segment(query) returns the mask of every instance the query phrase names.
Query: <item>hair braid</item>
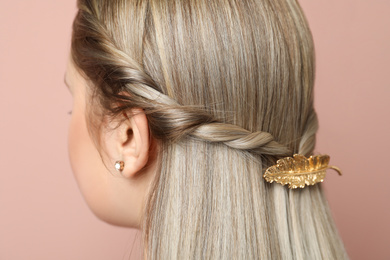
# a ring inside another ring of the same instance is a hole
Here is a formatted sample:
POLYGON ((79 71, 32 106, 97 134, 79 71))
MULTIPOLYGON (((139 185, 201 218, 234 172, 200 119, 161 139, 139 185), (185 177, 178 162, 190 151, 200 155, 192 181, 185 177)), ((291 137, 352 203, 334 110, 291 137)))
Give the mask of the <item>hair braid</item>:
MULTIPOLYGON (((253 153, 279 156, 290 155, 290 151, 286 146, 276 142, 270 133, 259 131, 253 133, 236 125, 223 123, 209 114, 205 110, 194 107, 180 105, 175 100, 161 92, 160 88, 148 74, 144 72, 141 65, 120 49, 99 19, 99 13, 82 10, 79 14, 84 18, 86 26, 84 33, 89 34, 86 38, 90 44, 83 45, 84 50, 80 50, 86 56, 96 53, 103 53, 105 54, 89 58, 98 59, 103 69, 103 74, 94 79, 102 85, 102 95, 113 97, 115 101, 105 105, 106 109, 110 111, 112 115, 118 115, 124 110, 135 107, 141 107, 148 116, 152 132, 156 138, 174 141, 187 136, 213 143, 223 143, 232 148, 253 153), (112 108, 113 103, 120 103, 121 105, 112 108)), ((88 65, 80 61, 76 64, 88 72, 88 65)), ((78 51, 77 47, 72 49, 78 51)))
POLYGON ((241 150, 247 150, 256 153, 260 154, 275 155, 286 155, 290 154, 289 149, 285 146, 276 142, 271 134, 266 132, 259 131, 251 133, 251 132, 240 127, 235 125, 218 123, 210 123, 212 124, 202 125, 189 135, 197 137, 210 142, 222 142, 229 147, 241 150))
POLYGON ((312 109, 305 123, 303 134, 300 141, 298 153, 303 155, 308 156, 313 152, 315 146, 316 140, 316 133, 318 129, 318 122, 317 115, 314 109, 312 109))

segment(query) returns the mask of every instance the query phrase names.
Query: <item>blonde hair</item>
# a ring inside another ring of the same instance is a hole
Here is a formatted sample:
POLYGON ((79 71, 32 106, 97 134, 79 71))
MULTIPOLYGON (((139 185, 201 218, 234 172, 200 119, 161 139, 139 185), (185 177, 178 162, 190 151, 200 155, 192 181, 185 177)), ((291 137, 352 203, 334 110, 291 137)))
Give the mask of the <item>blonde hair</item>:
MULTIPOLYGON (((346 253, 333 221, 320 184, 293 191, 282 185, 266 183, 262 177, 264 170, 279 158, 297 153, 308 156, 313 153, 318 125, 313 103, 313 91, 315 66, 313 40, 306 20, 297 0, 190 0, 184 1, 154 0, 78 0, 79 11, 74 21, 72 41, 72 57, 77 67, 92 83, 93 96, 89 114, 101 110, 101 114, 120 117, 122 112, 135 107, 142 108, 147 115, 152 136, 161 141, 159 156, 159 169, 148 199, 143 226, 145 258, 150 259, 348 259, 346 253)), ((99 132, 99 125, 93 125, 93 129, 99 132)))

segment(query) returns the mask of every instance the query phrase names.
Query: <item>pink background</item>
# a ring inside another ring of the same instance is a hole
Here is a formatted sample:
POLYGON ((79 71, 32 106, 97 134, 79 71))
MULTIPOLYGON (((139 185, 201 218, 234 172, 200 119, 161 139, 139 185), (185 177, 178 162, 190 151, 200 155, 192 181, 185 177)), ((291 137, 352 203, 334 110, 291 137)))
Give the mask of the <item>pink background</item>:
MULTIPOLYGON (((46 0, 24 1, 0 1, 0 243, 0 259, 97 259, 139 259, 137 231, 111 226, 99 221, 89 210, 82 198, 70 169, 67 154, 67 131, 72 100, 63 83, 64 70, 70 43, 71 23, 75 13, 75 1, 58 1, 46 0)), ((389 76, 390 68, 390 1, 380 0, 351 0, 337 1, 301 0, 314 35, 317 56, 316 105, 320 122, 317 151, 331 155, 331 163, 341 167, 345 176, 339 177, 330 171, 325 182, 326 191, 334 217, 351 259, 390 259, 389 241, 390 227, 390 177, 388 170, 390 136, 390 80, 389 76)))

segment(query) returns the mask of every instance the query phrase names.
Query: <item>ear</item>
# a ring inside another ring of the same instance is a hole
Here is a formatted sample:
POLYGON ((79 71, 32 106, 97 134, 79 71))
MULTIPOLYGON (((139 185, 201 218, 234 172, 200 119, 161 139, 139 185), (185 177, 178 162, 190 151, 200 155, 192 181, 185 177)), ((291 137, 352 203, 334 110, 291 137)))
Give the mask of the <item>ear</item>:
POLYGON ((122 172, 122 175, 127 178, 133 177, 144 168, 148 161, 149 157, 150 139, 149 128, 147 118, 143 110, 136 108, 126 113, 123 115, 127 118, 107 136, 106 141, 107 152, 108 152, 112 162, 113 168, 115 161, 124 161, 124 168, 122 172))

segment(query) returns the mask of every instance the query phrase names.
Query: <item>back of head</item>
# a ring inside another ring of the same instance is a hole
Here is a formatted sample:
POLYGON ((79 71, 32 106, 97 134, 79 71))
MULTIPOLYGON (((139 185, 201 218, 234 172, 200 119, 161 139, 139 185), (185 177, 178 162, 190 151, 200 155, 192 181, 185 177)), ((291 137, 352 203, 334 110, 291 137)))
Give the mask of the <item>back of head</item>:
POLYGON ((315 136, 318 126, 313 104, 314 66, 314 48, 311 33, 297 0, 200 0, 194 1, 144 0, 79 0, 78 6, 80 10, 75 20, 72 42, 72 57, 76 65, 93 84, 92 91, 95 98, 89 107, 91 132, 99 131, 100 122, 97 115, 119 116, 124 110, 136 107, 142 108, 147 115, 152 135, 161 141, 159 171, 151 191, 146 210, 143 228, 147 259, 343 259, 347 257, 334 225, 320 184, 296 190, 279 185, 266 183, 262 177, 264 170, 279 158, 297 153, 311 155, 315 146, 315 136))

